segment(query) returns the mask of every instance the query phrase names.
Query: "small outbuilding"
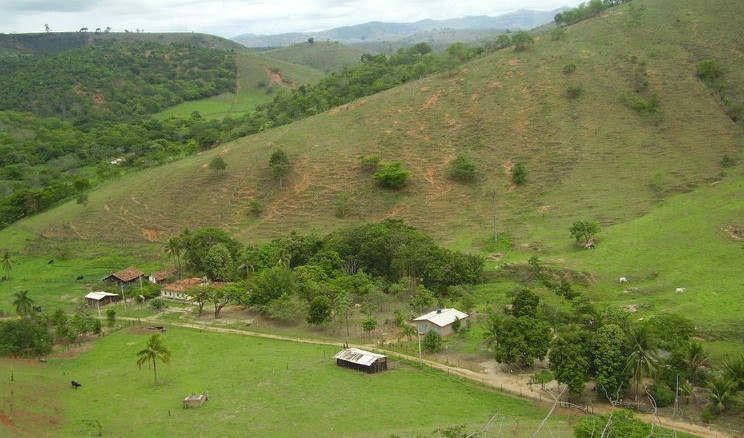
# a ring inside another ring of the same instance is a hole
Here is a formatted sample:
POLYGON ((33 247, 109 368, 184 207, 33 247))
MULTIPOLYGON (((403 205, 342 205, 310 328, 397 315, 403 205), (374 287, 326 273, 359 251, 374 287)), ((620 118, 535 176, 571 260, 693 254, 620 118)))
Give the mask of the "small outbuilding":
POLYGON ((101 306, 115 302, 119 300, 119 294, 112 293, 100 291, 92 292, 85 295, 85 299, 87 304, 91 306, 101 306))
POLYGON ((386 370, 387 368, 387 356, 378 354, 355 348, 349 348, 338 353, 334 357, 338 366, 352 369, 369 373, 374 373, 386 370))
POLYGON ((126 285, 133 284, 141 280, 144 276, 143 272, 131 266, 123 270, 111 274, 103 279, 104 281, 108 281, 117 283, 121 285, 126 285))
POLYGON ((176 269, 167 269, 159 271, 153 273, 148 276, 149 281, 154 284, 161 284, 166 280, 171 277, 176 273, 176 269))
POLYGON ((198 407, 204 404, 208 399, 208 394, 205 392, 201 394, 193 394, 186 397, 183 401, 183 408, 194 407, 198 407))
POLYGON ((438 309, 416 318, 413 320, 416 324, 417 329, 420 334, 425 334, 431 331, 436 331, 442 336, 446 336, 454 333, 453 324, 457 320, 462 321, 468 318, 468 314, 459 311, 453 308, 446 308, 442 309, 438 309))

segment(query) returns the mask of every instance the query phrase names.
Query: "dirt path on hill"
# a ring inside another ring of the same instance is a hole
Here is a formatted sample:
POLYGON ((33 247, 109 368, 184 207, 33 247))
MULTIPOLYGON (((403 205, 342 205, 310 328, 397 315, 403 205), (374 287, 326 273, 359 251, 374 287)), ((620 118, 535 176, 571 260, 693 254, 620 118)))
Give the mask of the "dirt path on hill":
MULTIPOLYGON (((520 374, 507 377, 501 374, 493 374, 486 372, 480 372, 456 366, 449 365, 385 349, 372 344, 350 345, 347 346, 371 350, 416 363, 470 380, 517 396, 530 398, 549 406, 553 405, 553 400, 547 391, 541 390, 540 386, 529 384, 529 374, 520 374)), ((161 325, 169 325, 206 331, 304 343, 306 344, 336 346, 342 348, 347 347, 341 342, 337 342, 246 331, 222 327, 211 326, 206 323, 191 323, 171 322, 156 321, 159 314, 143 318, 121 317, 116 319, 122 320, 146 322, 157 322, 161 325)), ((705 426, 663 416, 633 412, 636 417, 647 423, 654 423, 658 426, 707 438, 735 438, 733 435, 711 429, 705 426)), ((590 406, 592 412, 602 414, 611 412, 617 409, 605 404, 594 404, 590 406)), ((166 313, 186 313, 187 309, 172 309, 166 313)), ((560 393, 554 381, 552 394, 560 393)), ((552 389, 549 384, 546 389, 552 389)))

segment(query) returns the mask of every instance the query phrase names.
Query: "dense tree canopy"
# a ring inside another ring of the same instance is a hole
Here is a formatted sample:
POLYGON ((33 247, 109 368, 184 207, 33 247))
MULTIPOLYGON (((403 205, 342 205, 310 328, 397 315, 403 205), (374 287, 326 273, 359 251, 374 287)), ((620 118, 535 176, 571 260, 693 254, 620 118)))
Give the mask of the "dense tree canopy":
POLYGON ((209 49, 183 44, 163 44, 155 42, 112 44, 93 45, 52 54, 3 55, 0 64, 0 110, 28 111, 40 116, 61 116, 87 122, 93 119, 119 120, 128 119, 135 115, 153 114, 183 101, 196 99, 234 90, 236 73, 235 53, 209 49))

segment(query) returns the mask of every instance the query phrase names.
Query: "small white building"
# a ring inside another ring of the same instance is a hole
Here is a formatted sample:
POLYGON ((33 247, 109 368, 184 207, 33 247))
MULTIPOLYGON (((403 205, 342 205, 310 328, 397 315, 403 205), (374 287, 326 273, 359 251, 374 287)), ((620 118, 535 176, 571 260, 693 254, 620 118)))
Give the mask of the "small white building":
POLYGON ((444 309, 438 309, 416 318, 413 320, 416 324, 417 329, 420 334, 425 334, 430 331, 437 331, 441 336, 445 336, 455 333, 451 325, 457 320, 464 321, 469 315, 452 308, 446 308, 444 309))
POLYGON ((161 288, 161 298, 183 301, 191 301, 191 297, 188 293, 189 289, 207 284, 206 280, 201 278, 186 278, 166 285, 161 288))

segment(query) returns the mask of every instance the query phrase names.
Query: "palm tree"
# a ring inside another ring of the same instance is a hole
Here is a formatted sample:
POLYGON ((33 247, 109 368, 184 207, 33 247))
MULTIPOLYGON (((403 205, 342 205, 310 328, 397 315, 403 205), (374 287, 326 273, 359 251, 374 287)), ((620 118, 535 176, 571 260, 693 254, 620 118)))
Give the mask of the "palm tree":
POLYGON ((636 394, 638 392, 641 382, 644 376, 650 376, 655 373, 659 361, 656 348, 651 345, 649 333, 646 327, 642 326, 635 328, 629 335, 631 350, 626 363, 625 370, 631 374, 636 384, 636 394))
POLYGON ((689 380, 694 383, 701 383, 704 377, 702 372, 709 367, 709 359, 707 353, 704 349, 702 343, 698 342, 690 342, 687 353, 687 364, 689 380))
POLYGON ((731 380, 733 384, 735 389, 740 390, 744 389, 744 352, 736 359, 732 360, 728 360, 724 362, 724 375, 727 379, 731 380))
POLYGON ((143 364, 150 362, 152 362, 154 373, 154 381, 153 386, 157 385, 157 375, 156 366, 157 360, 159 360, 166 364, 170 363, 171 358, 170 351, 163 344, 158 334, 153 334, 148 340, 145 348, 137 353, 137 364, 141 370, 143 364))
POLYGON ((417 329, 413 326, 407 324, 403 324, 401 327, 401 332, 399 338, 398 336, 398 341, 400 341, 404 336, 410 342, 412 339, 417 333, 417 329))
POLYGON ((29 293, 26 291, 20 291, 13 294, 16 298, 13 303, 16 309, 16 312, 21 316, 26 316, 32 313, 33 307, 33 301, 27 294, 29 293))
POLYGON ((182 247, 181 239, 177 237, 172 237, 164 246, 164 250, 167 254, 176 259, 179 271, 181 267, 180 262, 180 258, 182 247))
POLYGON ((12 291, 11 283, 11 279, 10 272, 12 271, 13 263, 10 253, 6 248, 3 252, 2 257, 0 257, 0 260, 4 269, 6 273, 6 277, 8 281, 9 285, 9 290, 12 291))
POLYGON ((713 412, 718 414, 726 410, 726 409, 735 396, 736 390, 736 386, 734 382, 727 378, 723 377, 717 377, 708 381, 708 387, 710 391, 710 401, 713 412))

